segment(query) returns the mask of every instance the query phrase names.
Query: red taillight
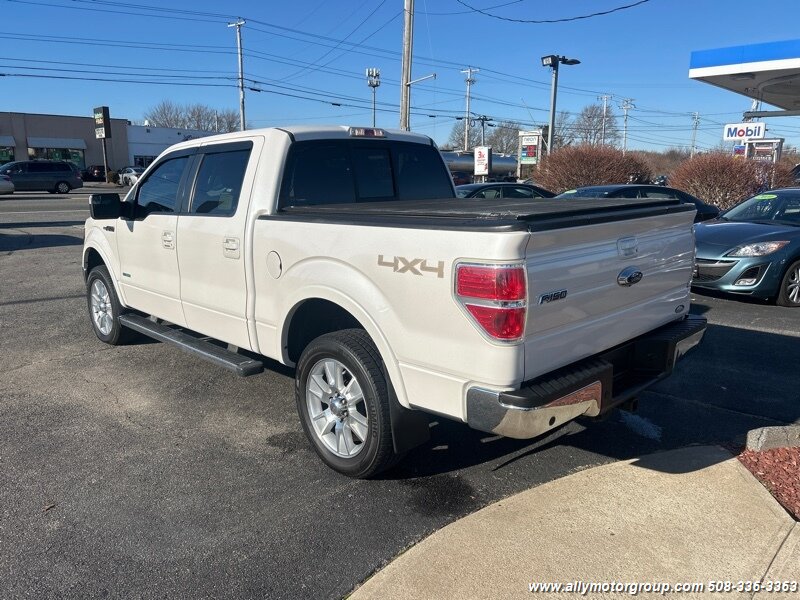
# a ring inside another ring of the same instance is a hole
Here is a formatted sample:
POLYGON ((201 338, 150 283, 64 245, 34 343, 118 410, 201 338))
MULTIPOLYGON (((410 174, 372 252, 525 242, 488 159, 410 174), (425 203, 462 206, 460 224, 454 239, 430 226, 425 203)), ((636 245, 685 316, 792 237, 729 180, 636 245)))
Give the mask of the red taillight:
POLYGON ((520 266, 504 266, 498 267, 465 265, 458 268, 457 295, 466 297, 506 301, 521 300, 526 299, 525 275, 524 268, 520 266))
POLYGON ((523 265, 482 265, 462 264, 456 270, 456 293, 459 300, 481 329, 493 339, 505 341, 516 341, 523 338, 526 318, 527 292, 525 270, 523 265))
POLYGON ((503 308, 466 304, 466 308, 479 324, 491 337, 506 341, 519 339, 523 336, 525 323, 526 308, 503 308))

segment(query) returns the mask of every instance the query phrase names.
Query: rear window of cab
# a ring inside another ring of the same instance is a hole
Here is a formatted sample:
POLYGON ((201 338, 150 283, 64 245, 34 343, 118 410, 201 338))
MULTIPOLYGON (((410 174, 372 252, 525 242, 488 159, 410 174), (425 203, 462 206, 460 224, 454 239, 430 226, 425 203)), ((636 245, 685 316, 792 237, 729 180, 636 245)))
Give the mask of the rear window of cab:
POLYGON ((287 160, 280 195, 279 208, 327 204, 453 198, 454 194, 449 172, 436 148, 428 144, 382 140, 316 140, 291 144, 287 160))

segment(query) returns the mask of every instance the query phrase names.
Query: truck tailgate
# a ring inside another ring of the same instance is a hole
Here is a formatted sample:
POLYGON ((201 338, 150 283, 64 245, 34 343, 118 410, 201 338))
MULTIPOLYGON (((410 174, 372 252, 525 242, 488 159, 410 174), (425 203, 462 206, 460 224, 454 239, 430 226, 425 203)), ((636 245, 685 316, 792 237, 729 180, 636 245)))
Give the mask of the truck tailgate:
POLYGON ((689 288, 694 258, 693 211, 688 211, 580 225, 537 230, 534 224, 526 251, 529 305, 525 337, 525 380, 530 379, 559 367, 603 351, 687 314, 689 306, 689 288))

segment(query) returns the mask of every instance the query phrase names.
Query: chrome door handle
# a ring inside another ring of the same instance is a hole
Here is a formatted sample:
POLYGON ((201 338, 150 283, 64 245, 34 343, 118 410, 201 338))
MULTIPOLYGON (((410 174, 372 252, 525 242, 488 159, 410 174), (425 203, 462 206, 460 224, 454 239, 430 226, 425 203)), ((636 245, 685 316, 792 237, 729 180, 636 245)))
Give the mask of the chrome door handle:
POLYGON ((169 231, 164 231, 161 236, 162 242, 162 246, 167 249, 174 249, 174 236, 173 232, 169 231))
POLYGON ((238 250, 239 246, 239 240, 235 238, 225 238, 223 242, 223 246, 225 250, 238 250))

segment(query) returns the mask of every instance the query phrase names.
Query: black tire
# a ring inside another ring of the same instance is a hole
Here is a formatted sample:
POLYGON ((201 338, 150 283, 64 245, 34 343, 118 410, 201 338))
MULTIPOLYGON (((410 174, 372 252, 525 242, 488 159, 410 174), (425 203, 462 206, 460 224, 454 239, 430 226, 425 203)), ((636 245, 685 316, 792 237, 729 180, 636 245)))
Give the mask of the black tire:
POLYGON ((110 345, 118 345, 126 343, 132 336, 133 332, 120 324, 119 317, 124 311, 117 296, 110 274, 105 266, 101 265, 92 269, 87 277, 86 288, 87 302, 91 326, 99 339, 110 345), (93 313, 92 300, 93 285, 95 281, 100 281, 107 291, 110 307, 111 326, 109 331, 104 333, 98 326, 93 313))
POLYGON ((385 376, 380 356, 372 340, 363 329, 347 329, 320 336, 311 342, 302 353, 296 369, 295 390, 297 407, 303 429, 317 454, 332 469, 347 476, 362 479, 372 477, 394 466, 402 458, 394 453, 391 428, 389 384, 385 376), (339 362, 357 379, 363 394, 368 429, 361 450, 353 457, 344 458, 331 451, 320 438, 314 428, 306 399, 307 382, 314 366, 324 359, 332 359, 339 362))
POLYGON ((55 193, 66 194, 70 192, 72 188, 67 182, 63 181, 57 183, 55 187, 55 193))
POLYGON ((780 306, 800 308, 800 280, 800 259, 790 265, 783 277, 781 283, 776 300, 776 304, 780 306))

